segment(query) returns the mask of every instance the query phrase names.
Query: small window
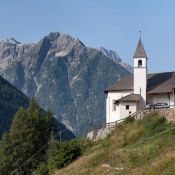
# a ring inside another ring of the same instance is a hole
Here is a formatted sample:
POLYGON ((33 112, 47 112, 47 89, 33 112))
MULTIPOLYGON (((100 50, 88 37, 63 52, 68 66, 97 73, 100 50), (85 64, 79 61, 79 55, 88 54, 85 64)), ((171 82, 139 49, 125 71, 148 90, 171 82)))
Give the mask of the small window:
POLYGON ((139 60, 138 63, 138 67, 142 67, 142 60, 139 60))
POLYGON ((129 110, 129 105, 126 105, 126 110, 129 110))

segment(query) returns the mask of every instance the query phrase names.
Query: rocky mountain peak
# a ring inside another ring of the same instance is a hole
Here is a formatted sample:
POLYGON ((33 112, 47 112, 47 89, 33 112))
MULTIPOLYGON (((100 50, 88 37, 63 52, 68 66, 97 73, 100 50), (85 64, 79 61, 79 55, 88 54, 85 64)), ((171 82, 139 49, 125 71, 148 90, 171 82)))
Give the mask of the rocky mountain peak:
POLYGON ((102 52, 105 56, 117 63, 119 64, 126 69, 131 73, 133 72, 133 70, 132 66, 131 66, 128 64, 122 61, 122 60, 116 52, 112 50, 105 49, 104 47, 101 47, 97 49, 102 52))
POLYGON ((53 33, 49 33, 49 35, 48 35, 41 40, 40 42, 43 42, 45 40, 52 42, 50 43, 55 43, 61 47, 61 46, 64 47, 69 47, 69 45, 75 44, 79 44, 84 46, 84 44, 78 39, 74 38, 67 34, 56 32, 51 32, 53 33))
POLYGON ((118 77, 122 77, 128 75, 129 73, 124 66, 121 66, 121 60, 119 56, 111 50, 108 54, 96 49, 86 47, 79 39, 74 38, 69 35, 57 32, 49 34, 35 44, 17 44, 16 40, 9 40, 15 44, 8 44, 9 41, 4 44, 0 45, 0 74, 6 79, 22 91, 29 97, 35 96, 42 108, 51 110, 56 118, 63 122, 69 128, 79 135, 86 132, 89 126, 95 123, 104 122, 105 118, 105 99, 104 90, 118 80, 118 77), (111 55, 113 59, 110 59, 109 55, 111 55))
POLYGON ((19 42, 13 38, 7 38, 5 39, 0 39, 0 44, 5 44, 3 43, 10 44, 16 44, 14 45, 19 44, 21 43, 19 42))
POLYGON ((43 50, 44 49, 46 53, 47 51, 47 57, 53 58, 54 56, 57 57, 63 57, 70 54, 71 53, 75 52, 77 50, 82 50, 80 49, 85 48, 85 45, 78 39, 76 39, 67 34, 56 32, 55 33, 51 33, 45 37, 39 42, 40 48, 41 49, 43 50))
POLYGON ((106 56, 114 61, 118 63, 122 61, 118 54, 114 51, 112 50, 105 49, 104 47, 100 47, 99 50, 106 56))

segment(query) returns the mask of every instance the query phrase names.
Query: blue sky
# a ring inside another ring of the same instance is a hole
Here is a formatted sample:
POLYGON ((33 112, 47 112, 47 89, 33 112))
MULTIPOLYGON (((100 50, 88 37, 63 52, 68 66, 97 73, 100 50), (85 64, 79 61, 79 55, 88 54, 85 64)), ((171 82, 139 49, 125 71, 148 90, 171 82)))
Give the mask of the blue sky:
POLYGON ((175 4, 175 0, 95 0, 0 0, 0 38, 14 37, 14 38, 23 43, 37 42, 46 35, 51 32, 60 32, 69 34, 74 37, 79 39, 87 46, 96 48, 102 46, 108 49, 115 50, 123 60, 133 65, 133 56, 139 36, 138 31, 142 30, 142 40, 149 59, 149 72, 175 71, 175 4))

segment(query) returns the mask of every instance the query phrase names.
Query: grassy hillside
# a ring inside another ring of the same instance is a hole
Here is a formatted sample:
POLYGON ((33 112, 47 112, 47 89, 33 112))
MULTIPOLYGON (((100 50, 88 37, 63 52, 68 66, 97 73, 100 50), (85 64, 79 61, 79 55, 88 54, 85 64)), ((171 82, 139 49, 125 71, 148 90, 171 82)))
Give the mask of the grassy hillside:
POLYGON ((152 113, 147 116, 142 120, 132 121, 127 121, 119 126, 106 138, 102 140, 97 143, 89 150, 82 156, 65 168, 57 171, 54 175, 129 175, 175 175, 175 124, 167 123, 166 119, 157 115, 156 113, 152 113))

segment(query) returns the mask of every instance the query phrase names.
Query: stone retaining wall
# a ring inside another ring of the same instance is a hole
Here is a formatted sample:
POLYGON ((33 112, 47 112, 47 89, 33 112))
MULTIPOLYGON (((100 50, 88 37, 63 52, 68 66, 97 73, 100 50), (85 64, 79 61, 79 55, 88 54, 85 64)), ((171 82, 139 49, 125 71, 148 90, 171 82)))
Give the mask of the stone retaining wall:
POLYGON ((158 112, 159 115, 164 116, 167 120, 172 122, 175 123, 175 109, 160 109, 155 111, 158 112))

